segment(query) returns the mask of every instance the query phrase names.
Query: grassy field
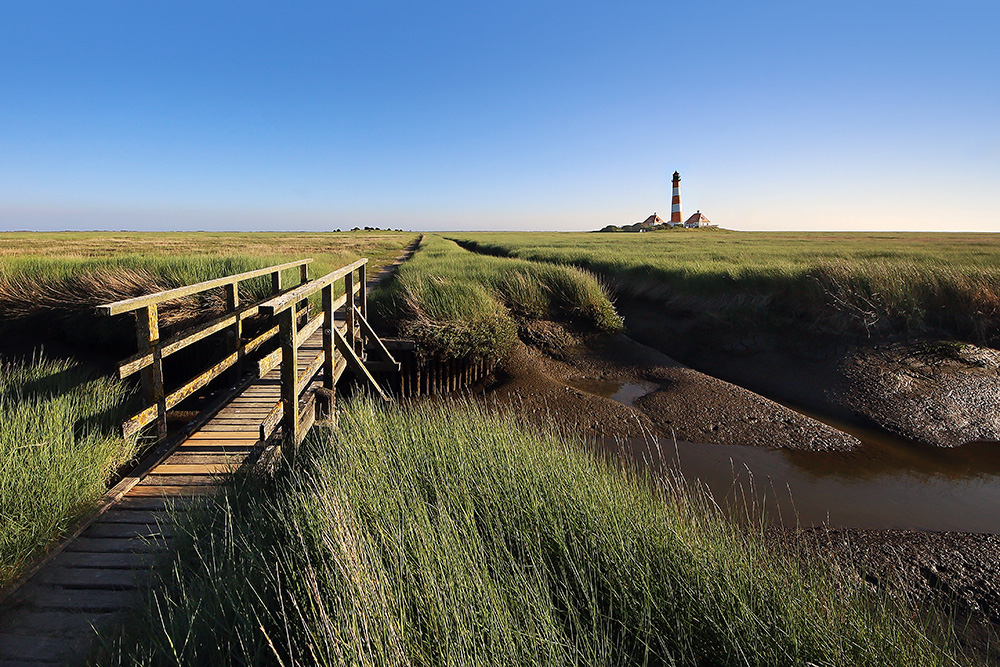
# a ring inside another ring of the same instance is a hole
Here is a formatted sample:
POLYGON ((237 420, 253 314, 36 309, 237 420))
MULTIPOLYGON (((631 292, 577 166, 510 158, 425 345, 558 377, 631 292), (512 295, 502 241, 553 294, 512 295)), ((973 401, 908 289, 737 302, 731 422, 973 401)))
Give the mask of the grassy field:
POLYGON ((506 355, 516 339, 519 321, 535 318, 553 318, 575 322, 595 330, 614 331, 621 328, 621 322, 601 284, 589 273, 581 269, 528 261, 486 256, 472 253, 437 235, 426 235, 418 253, 401 267, 396 278, 376 299, 376 308, 384 321, 393 323, 401 332, 418 340, 424 349, 444 357, 460 358, 473 357, 497 359, 506 355))
POLYGON ((37 357, 20 363, 0 363, 0 588, 7 584, 41 550, 65 531, 105 489, 107 481, 136 453, 136 438, 122 439, 119 425, 125 416, 131 393, 130 386, 116 380, 97 376, 81 364, 37 357))
MULTIPOLYGON (((50 336, 76 344, 128 344, 133 336, 127 326, 99 319, 93 312, 93 305, 312 256, 310 276, 317 277, 363 256, 370 259, 369 271, 372 276, 384 265, 394 260, 417 236, 409 233, 381 232, 305 233, 86 233, 66 232, 58 233, 0 233, 0 309, 4 314, 0 327, 43 326, 50 336)), ((167 327, 198 312, 222 308, 221 290, 165 307, 160 318, 167 327)), ((266 294, 267 278, 240 285, 245 300, 266 294)), ((297 269, 286 273, 285 284, 297 283, 297 269)))
POLYGON ((750 319, 764 315, 798 320, 810 326, 833 329, 860 328, 873 333, 918 333, 928 329, 963 339, 996 343, 1000 338, 1000 234, 832 233, 755 233, 720 230, 677 230, 642 234, 546 233, 468 233, 448 235, 479 251, 539 261, 569 264, 589 269, 609 281, 618 293, 655 299, 688 310, 745 311, 750 319))
POLYGON ((358 399, 343 411, 337 432, 314 430, 291 469, 282 469, 272 483, 240 479, 182 527, 182 545, 125 640, 107 637, 108 664, 150 665, 325 664, 384 665, 957 665, 893 602, 853 587, 820 568, 807 569, 721 517, 713 503, 678 482, 659 488, 590 455, 576 443, 525 427, 517 417, 488 416, 471 404, 420 405, 406 410, 358 399))

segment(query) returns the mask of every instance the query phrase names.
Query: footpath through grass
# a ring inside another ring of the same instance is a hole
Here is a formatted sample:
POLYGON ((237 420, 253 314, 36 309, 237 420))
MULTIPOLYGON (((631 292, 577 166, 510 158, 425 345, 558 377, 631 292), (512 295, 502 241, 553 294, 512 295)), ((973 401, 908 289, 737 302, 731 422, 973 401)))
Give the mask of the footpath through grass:
POLYGON ((120 467, 129 461, 136 451, 136 438, 122 439, 119 427, 125 415, 131 388, 123 382, 97 376, 81 364, 37 358, 21 362, 0 363, 0 588, 4 587, 46 546, 65 532, 106 488, 107 483, 120 467))
POLYGON ((515 417, 488 416, 473 404, 439 404, 399 408, 356 399, 342 412, 337 433, 315 428, 290 468, 284 467, 270 484, 254 478, 236 479, 200 512, 189 513, 181 529, 181 545, 124 638, 106 637, 105 665, 246 665, 341 664, 364 665, 957 665, 894 603, 861 590, 818 567, 809 570, 765 544, 758 535, 727 522, 709 500, 675 482, 662 488, 595 458, 576 443, 526 427, 515 417))
POLYGON ((376 295, 376 307, 382 319, 393 324, 404 334, 417 340, 424 350, 442 357, 500 359, 508 353, 517 338, 518 322, 528 319, 550 318, 575 322, 595 330, 614 331, 621 329, 621 321, 601 283, 590 273, 579 268, 481 255, 462 249, 455 243, 436 235, 426 235, 416 254, 400 268, 396 278, 376 295))
POLYGON ((719 230, 676 230, 640 234, 618 233, 466 233, 449 235, 480 251, 532 260, 582 266, 608 279, 619 293, 655 299, 692 312, 710 312, 721 321, 730 315, 741 327, 754 318, 768 323, 776 317, 834 331, 850 329, 889 334, 933 330, 962 339, 995 344, 1000 341, 1000 234, 836 233, 754 233, 719 230))

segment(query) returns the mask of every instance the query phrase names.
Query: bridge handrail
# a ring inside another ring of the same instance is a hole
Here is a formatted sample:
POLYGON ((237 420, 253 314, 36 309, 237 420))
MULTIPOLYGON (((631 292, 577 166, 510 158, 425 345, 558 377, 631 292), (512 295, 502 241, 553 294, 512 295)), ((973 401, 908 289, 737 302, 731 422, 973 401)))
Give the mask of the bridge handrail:
POLYGON ((97 309, 100 314, 111 316, 158 304, 162 302, 194 294, 218 287, 225 287, 246 280, 269 274, 278 274, 278 284, 273 286, 276 290, 280 288, 280 271, 297 267, 303 267, 303 282, 305 282, 307 265, 312 262, 312 258, 304 259, 205 281, 191 285, 175 288, 98 306, 97 309))
POLYGON ((141 371, 141 385, 145 408, 125 421, 121 428, 126 437, 137 432, 150 423, 156 422, 158 438, 167 434, 166 412, 234 366, 238 375, 242 373, 242 362, 245 356, 277 334, 277 326, 248 341, 243 342, 243 320, 257 314, 263 301, 247 305, 240 305, 239 282, 270 274, 272 291, 281 296, 281 271, 298 267, 302 284, 308 282, 308 265, 314 260, 307 258, 232 275, 97 306, 97 313, 108 316, 132 312, 136 320, 137 353, 119 364, 119 376, 124 378, 141 371), (163 370, 164 358, 210 335, 228 329, 232 339, 228 356, 168 395, 164 391, 163 370), (165 340, 161 340, 158 309, 160 303, 220 287, 226 288, 226 312, 218 317, 184 330, 165 340))

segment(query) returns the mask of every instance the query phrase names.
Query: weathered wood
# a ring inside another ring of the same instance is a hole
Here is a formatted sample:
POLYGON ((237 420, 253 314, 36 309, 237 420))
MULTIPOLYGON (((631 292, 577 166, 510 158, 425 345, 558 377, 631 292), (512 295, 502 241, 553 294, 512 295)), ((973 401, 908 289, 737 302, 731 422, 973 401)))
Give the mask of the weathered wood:
MULTIPOLYGON (((242 346, 242 339, 243 335, 242 322, 239 311, 240 302, 239 287, 239 283, 233 283, 225 286, 226 302, 227 310, 234 314, 235 320, 232 326, 227 332, 229 339, 229 347, 233 353, 237 354, 237 361, 232 371, 234 375, 231 381, 235 382, 242 374, 243 358, 244 354, 242 346)), ((306 267, 309 265, 302 265, 306 267)))
POLYGON ((85 644, 82 640, 70 643, 60 638, 6 634, 0 634, 0 659, 5 667, 23 667, 31 665, 57 665, 66 664, 67 659, 72 658, 74 654, 82 653, 85 648, 85 644))
MULTIPOLYGON (((256 314, 261 301, 241 308, 236 313, 228 313, 210 321, 190 327, 161 342, 161 358, 165 358, 182 349, 211 335, 233 326, 238 321, 242 321, 256 314)), ((131 375, 152 363, 153 357, 151 353, 138 353, 121 362, 119 366, 119 375, 122 379, 131 375)), ((277 333, 275 328, 252 340, 257 341, 255 346, 248 342, 246 346, 248 353, 277 333)))
POLYGON ((322 350, 300 374, 296 382, 296 394, 301 395, 304 390, 313 382, 315 376, 325 364, 326 360, 326 354, 322 350))
POLYGON ((322 289, 321 295, 323 320, 322 329, 322 348, 324 352, 323 375, 323 387, 332 391, 335 385, 334 372, 335 354, 333 342, 333 329, 335 325, 333 307, 333 285, 328 285, 322 289))
POLYGON ((110 522, 99 522, 90 526, 83 534, 82 538, 131 538, 154 539, 167 539, 174 536, 175 532, 171 525, 145 524, 133 524, 110 522))
POLYGON ((50 585, 76 589, 111 590, 127 590, 136 588, 139 583, 143 583, 149 579, 150 570, 136 570, 113 568, 78 568, 55 567, 49 568, 36 579, 36 583, 42 585, 50 585))
POLYGON ((135 538, 93 538, 79 537, 68 545, 65 551, 69 553, 81 552, 94 553, 123 553, 152 554, 162 552, 167 545, 162 540, 155 543, 149 540, 143 540, 135 538))
POLYGON ((379 338, 363 313, 358 315, 358 321, 367 338, 374 342, 375 348, 378 350, 385 361, 395 366, 395 370, 399 371, 401 367, 397 361, 379 338))
POLYGON ((68 551, 61 554, 58 560, 53 562, 53 566, 66 567, 110 569, 118 568, 127 570, 141 568, 147 568, 155 562, 156 554, 146 554, 123 552, 74 552, 68 551))
POLYGON ((66 589, 55 587, 46 587, 39 590, 32 600, 33 606, 39 609, 64 610, 75 610, 99 612, 105 612, 121 610, 132 606, 140 599, 136 590, 114 591, 110 590, 66 589))
POLYGON ((360 377, 368 381, 381 397, 387 401, 391 401, 391 397, 389 397, 368 370, 365 365, 355 353, 352 347, 339 330, 335 330, 335 341, 338 348, 340 350, 347 362, 360 377))
POLYGON ((296 442, 296 431, 299 421, 297 383, 298 343, 297 328, 295 324, 296 308, 293 303, 289 308, 280 312, 281 377, 282 425, 285 436, 292 443, 296 442))
POLYGON ((352 271, 345 276, 345 296, 347 296, 345 311, 345 319, 347 327, 347 338, 352 348, 356 352, 357 339, 356 316, 356 306, 354 274, 352 271))
POLYGON ((153 305, 166 301, 187 296, 211 289, 275 272, 311 263, 312 258, 304 259, 224 277, 163 291, 98 306, 97 310, 100 314, 111 316, 153 305))
POLYGON ((315 421, 316 413, 316 403, 314 394, 310 394, 302 407, 300 421, 296 429, 295 436, 296 440, 295 444, 298 445, 303 440, 315 421))
POLYGON ((321 278, 311 281, 292 290, 261 305, 261 312, 266 315, 275 315, 287 309, 317 291, 354 271, 359 266, 366 264, 368 259, 362 258, 346 266, 329 273, 321 278))
MULTIPOLYGON (((141 383, 145 401, 153 410, 152 414, 146 416, 146 421, 138 425, 139 428, 155 420, 157 425, 157 436, 162 439, 167 433, 165 398, 164 394, 162 360, 159 347, 159 331, 157 306, 155 304, 135 310, 137 347, 140 353, 152 355, 151 365, 142 372, 141 383)), ((126 437, 130 436, 134 431, 124 433, 126 437)))

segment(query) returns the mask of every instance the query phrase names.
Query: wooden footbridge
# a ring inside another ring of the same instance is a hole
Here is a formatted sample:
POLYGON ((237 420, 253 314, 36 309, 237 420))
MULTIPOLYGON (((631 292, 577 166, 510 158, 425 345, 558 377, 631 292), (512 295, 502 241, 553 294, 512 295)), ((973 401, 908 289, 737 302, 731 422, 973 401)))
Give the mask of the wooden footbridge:
MULTIPOLYGON (((136 602, 157 554, 170 548, 174 537, 170 511, 181 511, 191 498, 211 491, 222 474, 256 461, 262 454, 295 448, 317 418, 332 414, 338 382, 347 370, 381 396, 389 398, 372 373, 399 370, 399 365, 368 323, 366 258, 310 281, 308 275, 310 260, 306 259, 100 306, 99 311, 109 317, 132 312, 136 318, 138 351, 119 366, 122 377, 140 374, 145 407, 122 425, 127 437, 147 428, 154 429, 160 444, 104 497, 97 513, 37 566, 0 606, 0 666, 72 664, 86 655, 95 636, 94 627, 122 622, 123 614, 136 602), (161 340, 158 314, 165 302, 222 288, 226 296, 225 313, 161 340), (218 333, 227 341, 223 358, 169 393, 165 391, 164 368, 172 354, 218 333), (168 412, 221 378, 231 381, 195 419, 177 433, 168 432, 168 412), (270 276, 271 292, 264 300, 242 305, 239 283, 270 276), (297 270, 300 284, 283 290, 282 274, 297 270), (312 315, 308 299, 318 293, 322 306, 312 315)), ((374 280, 373 284, 392 271, 393 265, 374 280)))

